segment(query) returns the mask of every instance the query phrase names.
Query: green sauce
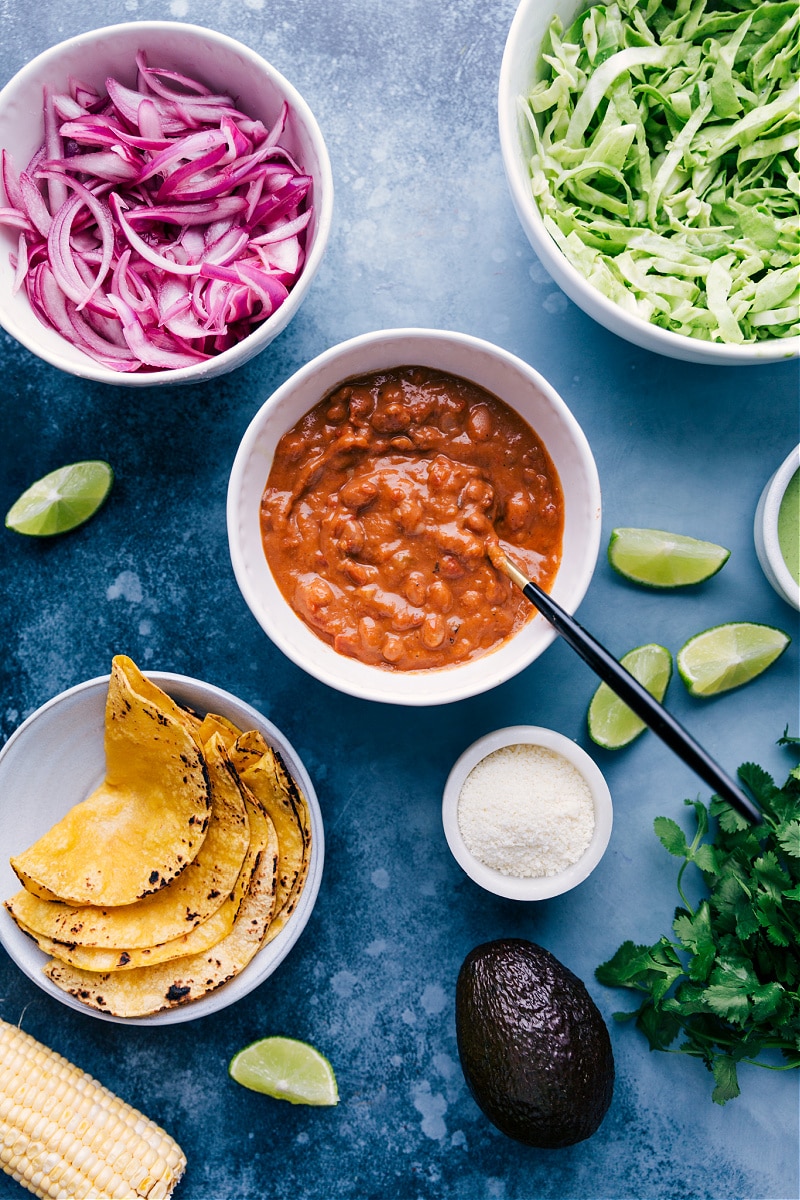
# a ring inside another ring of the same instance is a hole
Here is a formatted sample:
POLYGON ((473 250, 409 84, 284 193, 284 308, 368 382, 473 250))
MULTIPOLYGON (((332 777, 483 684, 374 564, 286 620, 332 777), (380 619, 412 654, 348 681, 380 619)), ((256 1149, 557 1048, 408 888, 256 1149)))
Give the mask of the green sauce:
POLYGON ((778 539, 783 558, 794 580, 800 583, 800 468, 794 474, 787 487, 780 505, 778 517, 778 539))

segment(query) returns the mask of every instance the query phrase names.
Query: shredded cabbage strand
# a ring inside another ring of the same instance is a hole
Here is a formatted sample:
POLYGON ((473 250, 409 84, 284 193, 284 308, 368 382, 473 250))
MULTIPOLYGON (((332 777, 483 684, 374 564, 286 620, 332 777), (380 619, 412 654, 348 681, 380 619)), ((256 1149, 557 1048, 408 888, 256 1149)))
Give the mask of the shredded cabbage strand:
POLYGON ((800 9, 796 3, 735 0, 620 0, 588 9, 565 34, 559 17, 553 20, 543 54, 547 74, 519 104, 532 137, 531 187, 547 229, 568 260, 601 292, 629 312, 672 332, 714 342, 743 344, 800 334, 800 83, 800 9))

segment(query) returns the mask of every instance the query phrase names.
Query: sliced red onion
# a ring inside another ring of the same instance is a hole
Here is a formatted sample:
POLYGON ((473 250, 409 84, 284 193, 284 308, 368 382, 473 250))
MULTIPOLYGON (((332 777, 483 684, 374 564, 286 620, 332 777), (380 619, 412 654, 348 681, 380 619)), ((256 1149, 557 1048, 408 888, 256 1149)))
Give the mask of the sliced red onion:
MULTIPOLYGON (((120 152, 111 149, 105 152, 100 151, 83 154, 77 154, 66 158, 50 160, 42 164, 42 170, 56 167, 116 183, 125 183, 137 181, 138 175, 138 166, 120 152)), ((51 192, 56 181, 50 181, 51 192)), ((51 210, 55 211, 58 206, 51 205, 51 210)))
POLYGON ((0 224, 12 227, 29 234, 36 234, 37 232, 30 220, 18 208, 0 208, 0 224))
POLYGON ((22 172, 19 178, 22 200, 23 212, 43 237, 47 238, 53 219, 51 213, 41 193, 27 172, 22 172))
POLYGON ((251 245, 256 246, 277 243, 290 238, 294 238, 307 227, 311 216, 311 211, 307 209, 296 217, 258 236, 251 239, 251 245))
POLYGON ((53 105, 56 116, 63 121, 66 121, 77 117, 81 117, 84 113, 83 107, 69 95, 60 93, 53 96, 53 105))
MULTIPOLYGON (((138 51, 135 57, 135 62, 140 75, 152 91, 163 96, 180 98, 188 92, 199 96, 212 97, 210 89, 198 81, 171 70, 151 67, 147 64, 146 56, 143 51, 138 51), (168 90, 168 86, 161 81, 165 79, 179 83, 179 89, 168 90)), ((224 97, 226 103, 232 103, 231 99, 224 97)))
MULTIPOLYGON (((48 86, 44 86, 43 94, 45 146, 48 157, 53 161, 61 158, 63 151, 61 137, 59 131, 58 119, 55 112, 52 93, 48 86)), ((67 189, 63 182, 56 178, 51 178, 48 182, 48 196, 50 212, 54 214, 67 198, 67 189)))
POLYGON ((12 285, 12 294, 16 294, 19 290, 23 283, 28 269, 28 246, 24 231, 19 233, 18 243, 17 260, 15 265, 15 273, 12 285))
POLYGON ((200 353, 163 345, 161 341, 152 336, 148 336, 148 332, 137 313, 118 296, 111 295, 110 299, 120 318, 125 338, 132 352, 141 362, 158 369, 175 369, 193 365, 209 356, 200 353))
POLYGON ((312 216, 311 181, 281 144, 289 113, 285 102, 271 127, 240 112, 232 99, 179 72, 149 65, 141 52, 136 56, 137 82, 135 89, 109 78, 105 98, 83 82, 71 78, 66 93, 43 92, 45 141, 19 176, 5 150, 0 157, 0 176, 9 207, 0 208, 0 224, 18 230, 19 244, 12 258, 15 290, 23 286, 38 317, 105 366, 120 371, 181 369, 235 345, 283 303, 303 268, 305 234, 312 216))
POLYGON ((4 148, 0 154, 0 176, 2 180, 3 187, 10 205, 15 209, 22 210, 24 205, 20 184, 10 156, 4 148))
MULTIPOLYGON (((56 213, 48 238, 48 249, 53 272, 65 293, 76 301, 80 310, 92 301, 96 309, 106 315, 112 315, 102 297, 94 302, 94 297, 104 280, 111 265, 114 248, 114 230, 108 208, 90 191, 76 180, 64 176, 65 182, 75 194, 72 199, 66 201, 56 213), (75 218, 83 207, 88 208, 95 219, 101 240, 101 253, 98 271, 92 283, 88 287, 79 269, 79 260, 70 241, 71 230, 75 218)), ((43 172, 51 180, 57 176, 57 171, 43 172)))
POLYGON ((91 109, 101 102, 102 96, 91 86, 70 76, 69 83, 69 90, 72 97, 81 107, 87 110, 91 109))

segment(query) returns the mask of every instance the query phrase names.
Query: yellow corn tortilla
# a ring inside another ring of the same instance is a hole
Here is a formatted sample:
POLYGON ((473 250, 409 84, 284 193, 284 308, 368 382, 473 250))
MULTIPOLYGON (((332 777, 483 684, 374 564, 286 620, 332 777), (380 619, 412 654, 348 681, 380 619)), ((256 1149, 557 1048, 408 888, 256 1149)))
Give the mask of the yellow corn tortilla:
POLYGON ((203 746, 215 732, 219 734, 228 750, 242 731, 225 717, 209 712, 203 719, 197 732, 198 739, 203 746))
POLYGON ((260 856, 250 888, 244 898, 231 932, 209 951, 164 963, 137 968, 133 970, 102 973, 80 970, 53 959, 44 968, 45 975, 60 988, 89 1006, 120 1017, 141 1017, 198 999, 217 989, 243 970, 261 947, 270 922, 274 903, 278 848, 273 829, 268 847, 260 856))
POLYGON ((106 775, 103 783, 85 800, 74 807, 31 847, 11 859, 11 866, 28 890, 40 889, 70 905, 125 906, 166 886, 195 859, 206 833, 211 802, 210 787, 203 755, 196 741, 165 704, 134 691, 118 660, 114 659, 105 710, 106 775))
POLYGON ((215 737, 211 739, 205 751, 212 801, 207 835, 194 861, 165 888, 132 904, 110 908, 95 906, 71 906, 40 899, 23 889, 6 902, 7 909, 22 928, 57 942, 125 949, 152 947, 182 936, 209 918, 233 891, 248 849, 250 838, 248 815, 240 785, 221 740, 215 737))
POLYGON ((144 699, 156 705, 175 719, 198 741, 197 734, 202 722, 200 716, 185 706, 181 705, 143 674, 129 656, 116 654, 112 660, 112 671, 115 667, 127 680, 131 690, 144 699))
POLYGON ((275 825, 279 847, 278 875, 275 910, 276 921, 287 909, 287 916, 293 910, 306 877, 310 855, 310 823, 307 827, 301 812, 305 809, 305 801, 294 781, 285 769, 279 757, 258 731, 248 731, 239 736, 229 749, 232 762, 243 783, 261 803, 275 825))
POLYGON ((37 943, 42 951, 61 961, 81 969, 99 972, 130 970, 138 967, 166 962, 181 957, 202 953, 215 945, 230 933, 244 897, 250 886, 255 868, 262 854, 268 850, 275 835, 272 823, 260 806, 248 792, 243 792, 249 821, 250 837, 247 853, 233 891, 216 912, 188 933, 159 945, 137 948, 109 948, 68 944, 51 939, 28 929, 24 929, 37 943))

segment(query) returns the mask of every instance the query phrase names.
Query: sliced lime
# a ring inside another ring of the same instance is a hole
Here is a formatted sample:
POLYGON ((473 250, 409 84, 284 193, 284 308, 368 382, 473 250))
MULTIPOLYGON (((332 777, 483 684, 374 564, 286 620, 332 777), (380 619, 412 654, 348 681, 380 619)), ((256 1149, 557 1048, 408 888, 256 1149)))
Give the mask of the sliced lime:
MULTIPOLYGON (((590 703, 587 716, 589 735, 595 743, 607 749, 618 749, 632 742, 646 727, 645 723, 619 698, 609 686, 603 683, 597 689, 590 703)), ((663 699, 672 674, 672 657, 669 650, 657 644, 646 644, 630 651, 621 658, 620 663, 659 701, 663 699)))
POLYGON ((682 646, 677 655, 678 671, 690 693, 695 696, 708 697, 740 686, 755 678, 774 662, 790 643, 790 637, 780 629, 764 624, 748 622, 730 622, 710 628, 692 637, 682 646))
POLYGON ((623 527, 612 530, 608 548, 608 561, 617 572, 629 580, 651 587, 668 589, 700 583, 714 575, 723 567, 730 555, 730 551, 714 543, 660 530, 623 527))
POLYGON ((50 536, 66 532, 83 523, 96 512, 106 498, 113 480, 113 469, 104 461, 94 460, 74 463, 57 469, 31 485, 12 506, 5 518, 6 527, 22 534, 33 536, 50 536))
POLYGON ((336 1079, 330 1062, 310 1044, 289 1037, 271 1036, 252 1043, 237 1053, 229 1063, 229 1073, 235 1081, 248 1088, 291 1103, 317 1106, 336 1105, 339 1099, 336 1079))

